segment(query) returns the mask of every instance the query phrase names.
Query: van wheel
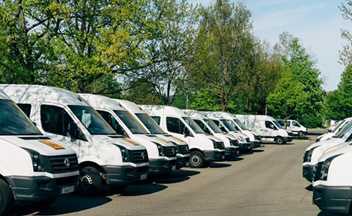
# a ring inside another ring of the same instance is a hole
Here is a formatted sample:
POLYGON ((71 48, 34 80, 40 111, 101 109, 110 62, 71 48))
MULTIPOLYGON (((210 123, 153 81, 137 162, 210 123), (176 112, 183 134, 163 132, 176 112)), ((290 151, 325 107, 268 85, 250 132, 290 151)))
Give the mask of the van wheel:
POLYGON ((284 143, 284 141, 282 137, 277 137, 276 139, 276 143, 280 145, 284 143))
POLYGON ((7 211, 8 211, 11 204, 12 204, 13 198, 11 190, 9 186, 4 180, 0 179, 0 215, 5 215, 7 211))
POLYGON ((305 134, 301 131, 300 130, 298 134, 300 136, 298 137, 303 137, 304 135, 305 134))
POLYGON ((205 161, 204 157, 202 153, 197 151, 193 151, 195 152, 191 152, 190 159, 189 158, 190 163, 190 167, 195 168, 199 168, 203 167, 205 161))
POLYGON ((88 166, 83 168, 80 171, 80 177, 79 186, 78 190, 80 195, 85 196, 94 196, 98 194, 99 194, 100 191, 102 186, 102 179, 100 175, 99 176, 99 172, 97 169, 93 167, 88 166))

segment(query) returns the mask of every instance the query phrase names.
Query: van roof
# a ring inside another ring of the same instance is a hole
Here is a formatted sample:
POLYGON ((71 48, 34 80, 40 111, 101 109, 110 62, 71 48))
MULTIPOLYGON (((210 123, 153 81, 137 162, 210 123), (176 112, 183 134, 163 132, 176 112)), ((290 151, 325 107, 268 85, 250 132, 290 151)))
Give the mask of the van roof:
POLYGON ((123 107, 127 110, 132 113, 147 113, 141 109, 138 105, 130 101, 117 99, 113 99, 116 101, 123 107))
POLYGON ((197 119, 208 119, 208 117, 207 116, 203 114, 198 111, 192 110, 183 110, 185 114, 186 114, 191 117, 197 119))
POLYGON ((5 92, 0 89, 0 99, 9 100, 11 99, 5 94, 5 92))
POLYGON ((16 84, 0 84, 0 88, 13 100, 17 103, 21 103, 21 102, 25 103, 46 102, 59 103, 69 105, 76 105, 89 106, 89 104, 77 94, 73 92, 64 89, 48 86, 38 85, 16 84))
POLYGON ((111 98, 106 97, 106 96, 90 94, 86 94, 80 93, 79 95, 87 101, 90 105, 96 109, 100 109, 117 110, 125 110, 121 105, 120 103, 119 103, 115 100, 111 98))
POLYGON ((155 115, 169 115, 181 117, 188 117, 183 111, 175 107, 163 105, 140 105, 141 109, 148 113, 148 114, 152 116, 155 115))

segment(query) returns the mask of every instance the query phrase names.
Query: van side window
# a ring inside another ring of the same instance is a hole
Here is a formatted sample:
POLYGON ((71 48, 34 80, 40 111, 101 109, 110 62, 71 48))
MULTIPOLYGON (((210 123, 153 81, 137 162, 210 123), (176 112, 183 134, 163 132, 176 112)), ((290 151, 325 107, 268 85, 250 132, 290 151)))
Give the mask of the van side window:
POLYGON ((115 118, 113 115, 108 112, 99 110, 97 110, 97 111, 110 126, 114 129, 117 134, 121 135, 128 136, 128 135, 119 123, 115 118))
POLYGON ((155 122, 159 125, 160 125, 160 120, 161 120, 160 116, 151 116, 155 122))
POLYGON ((68 136, 68 132, 69 124, 74 122, 73 120, 67 112, 62 108, 54 106, 48 105, 42 105, 41 108, 41 114, 40 112, 41 118, 41 122, 43 130, 47 132, 65 136, 68 136))
POLYGON ((273 129, 275 129, 275 127, 271 121, 265 121, 265 124, 266 128, 273 129))
POLYGON ((211 132, 208 128, 201 120, 195 119, 193 120, 200 126, 202 130, 208 134, 211 134, 211 132))
POLYGON ((292 124, 293 126, 300 127, 300 125, 295 121, 293 121, 292 124))
MULTIPOLYGON (((291 121, 287 121, 287 125, 285 126, 291 126, 291 121)), ((294 123, 293 125, 295 126, 294 123)))
POLYGON ((27 117, 30 117, 31 107, 31 105, 29 104, 17 104, 20 109, 25 113, 27 117))
POLYGON ((180 133, 178 134, 183 134, 183 133, 185 126, 184 124, 180 119, 171 117, 167 117, 166 119, 167 125, 167 129, 169 132, 180 133))

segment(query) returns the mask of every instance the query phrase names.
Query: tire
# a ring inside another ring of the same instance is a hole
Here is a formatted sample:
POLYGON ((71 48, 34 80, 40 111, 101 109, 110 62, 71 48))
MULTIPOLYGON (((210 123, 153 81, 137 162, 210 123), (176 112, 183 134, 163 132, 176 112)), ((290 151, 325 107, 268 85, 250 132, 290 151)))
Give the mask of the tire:
POLYGON ((9 209, 13 201, 13 197, 12 192, 9 186, 4 180, 0 179, 0 215, 5 215, 9 209))
POLYGON ((79 194, 83 196, 93 196, 98 195, 101 190, 102 185, 103 181, 97 169, 93 167, 88 166, 81 169, 80 172, 79 188, 78 189, 79 194))
POLYGON ((205 161, 204 157, 202 153, 197 151, 193 151, 195 152, 191 152, 191 153, 189 161, 190 163, 190 167, 195 168, 200 168, 204 166, 205 165, 205 161))
POLYGON ((299 131, 298 135, 299 137, 303 137, 304 135, 305 134, 301 131, 299 131))
POLYGON ((277 137, 276 139, 276 143, 280 145, 285 143, 284 142, 284 141, 282 137, 277 137))

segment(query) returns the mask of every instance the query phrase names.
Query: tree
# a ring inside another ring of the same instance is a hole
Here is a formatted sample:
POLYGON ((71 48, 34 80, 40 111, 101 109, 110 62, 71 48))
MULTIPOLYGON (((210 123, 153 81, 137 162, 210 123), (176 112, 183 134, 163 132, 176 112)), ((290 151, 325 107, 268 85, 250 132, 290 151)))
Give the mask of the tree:
MULTIPOLYGON (((347 44, 343 45, 343 49, 340 52, 340 63, 344 64, 345 66, 352 65, 352 35, 348 29, 342 29, 341 32, 341 37, 347 41, 347 44)), ((351 11, 352 1, 350 0, 346 0, 346 4, 342 3, 341 4, 339 7, 342 13, 342 16, 345 20, 352 21, 352 9, 351 11)))
MULTIPOLYGON (((303 95, 298 98, 304 101, 295 101, 298 107, 293 110, 281 110, 273 104, 279 100, 274 99, 277 94, 269 95, 268 100, 269 107, 273 108, 272 113, 285 118, 290 117, 299 120, 309 127, 310 126, 316 126, 322 123, 322 112, 325 93, 321 86, 323 83, 322 79, 319 77, 321 73, 315 66, 315 62, 300 43, 298 38, 289 35, 288 39, 280 41, 285 41, 285 44, 281 44, 285 51, 285 55, 282 56, 284 65, 289 75, 291 73, 289 81, 285 76, 283 82, 289 82, 296 83, 294 88, 285 90, 288 91, 300 91, 296 93, 303 95)), ((282 106, 289 106, 288 102, 282 101, 282 106)), ((282 88, 282 85, 278 85, 277 88, 282 88)), ((275 93, 280 90, 275 89, 275 93)))

